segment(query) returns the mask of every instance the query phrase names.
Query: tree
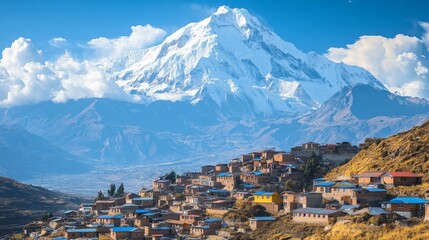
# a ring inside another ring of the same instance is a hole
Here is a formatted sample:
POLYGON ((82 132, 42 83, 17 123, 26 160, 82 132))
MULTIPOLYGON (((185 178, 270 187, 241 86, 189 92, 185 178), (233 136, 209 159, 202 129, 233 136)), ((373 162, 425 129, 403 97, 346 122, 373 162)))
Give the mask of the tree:
POLYGON ((108 190, 108 194, 111 198, 112 197, 115 195, 116 188, 116 185, 112 183, 110 186, 110 189, 108 190))
POLYGON ((318 158, 314 152, 313 151, 310 157, 304 166, 304 169, 303 169, 306 180, 308 181, 313 178, 314 174, 319 166, 319 162, 318 158))
POLYGON ((42 221, 45 223, 46 223, 50 220, 49 219, 53 217, 53 216, 52 212, 49 213, 47 212, 46 211, 42 217, 42 221))
POLYGON ((122 197, 124 194, 124 187, 123 183, 121 183, 117 190, 117 191, 115 195, 115 197, 122 197))
POLYGON ((173 171, 171 171, 166 177, 165 175, 165 179, 168 180, 169 180, 173 183, 177 182, 176 181, 177 176, 175 172, 173 171))
POLYGON ((97 196, 94 201, 94 202, 98 200, 102 200, 106 198, 105 197, 102 191, 100 190, 97 194, 97 196))

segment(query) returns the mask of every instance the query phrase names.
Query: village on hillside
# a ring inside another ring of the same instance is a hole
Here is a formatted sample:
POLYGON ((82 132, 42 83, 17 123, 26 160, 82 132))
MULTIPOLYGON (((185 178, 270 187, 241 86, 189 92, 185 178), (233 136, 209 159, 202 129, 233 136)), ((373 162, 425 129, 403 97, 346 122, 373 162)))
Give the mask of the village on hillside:
POLYGON ((178 175, 172 172, 161 177, 153 182, 152 189, 141 189, 139 193, 125 193, 122 184, 119 189, 111 188, 107 197, 101 191, 94 202, 82 204, 78 209, 66 209, 61 216, 48 216, 42 221, 37 221, 27 224, 23 231, 26 237, 45 239, 199 239, 234 239, 237 235, 251 232, 268 226, 284 215, 289 215, 293 222, 327 226, 332 224, 353 222, 358 218, 366 218, 377 217, 378 223, 395 223, 401 225, 410 224, 411 219, 429 220, 429 207, 425 208, 427 200, 417 197, 392 195, 387 192, 391 187, 420 185, 422 181, 422 176, 411 172, 378 171, 366 172, 354 175, 349 179, 336 180, 323 178, 324 174, 334 167, 345 163, 358 153, 359 148, 347 142, 323 145, 311 142, 290 149, 290 153, 271 149, 244 154, 228 163, 202 166, 199 172, 185 172, 178 175))

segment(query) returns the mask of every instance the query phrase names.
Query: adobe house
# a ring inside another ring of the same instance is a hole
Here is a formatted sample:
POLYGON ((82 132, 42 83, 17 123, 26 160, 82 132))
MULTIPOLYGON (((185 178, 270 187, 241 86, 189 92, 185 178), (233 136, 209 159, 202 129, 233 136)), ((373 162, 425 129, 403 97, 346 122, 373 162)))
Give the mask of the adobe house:
POLYGON ((212 227, 205 225, 207 226, 191 226, 190 229, 190 235, 196 237, 202 237, 210 235, 216 235, 216 231, 214 228, 210 228, 212 227))
POLYGON ((148 197, 135 197, 137 198, 133 198, 131 203, 137 205, 142 206, 144 208, 149 208, 154 206, 155 205, 154 198, 148 197))
POLYGON ((171 185, 171 181, 169 180, 157 180, 153 181, 153 190, 156 191, 162 191, 167 190, 168 186, 171 185))
POLYGON ((139 228, 131 227, 113 227, 110 232, 110 237, 113 239, 143 239, 144 237, 144 233, 139 228))
POLYGON ((221 183, 225 190, 231 191, 235 189, 237 184, 238 176, 236 176, 230 173, 220 173, 216 175, 216 181, 221 183))
POLYGON ((109 210, 109 215, 118 215, 125 214, 130 212, 134 212, 141 207, 142 206, 140 206, 133 204, 123 204, 125 205, 111 207, 109 210))
POLYGON ((164 226, 158 226, 156 227, 145 227, 144 230, 145 230, 144 235, 147 236, 167 236, 172 235, 172 230, 170 227, 164 226))
POLYGON ((228 163, 228 172, 231 173, 240 173, 241 171, 242 162, 241 162, 237 159, 236 159, 232 160, 232 161, 228 163))
POLYGON ((207 218, 200 222, 200 225, 206 226, 210 226, 212 228, 216 229, 220 229, 222 226, 222 222, 223 222, 222 218, 207 218))
POLYGON ((215 171, 218 173, 228 172, 228 164, 217 164, 215 167, 215 171))
POLYGON ((191 221, 186 221, 174 220, 170 219, 165 221, 165 224, 170 227, 170 228, 175 230, 175 232, 182 234, 184 234, 189 233, 191 225, 194 223, 191 219, 191 221))
POLYGON ((262 173, 262 172, 257 171, 255 172, 244 172, 240 174, 240 176, 241 180, 245 183, 248 183, 256 185, 260 185, 265 183, 268 181, 269 177, 268 175, 262 173))
POLYGON ((230 196, 230 191, 222 189, 218 189, 212 188, 214 189, 209 189, 207 192, 207 193, 209 196, 222 197, 226 197, 230 196))
POLYGON ((386 200, 387 196, 387 192, 385 189, 375 188, 358 188, 360 189, 355 189, 353 190, 353 194, 350 199, 350 200, 346 201, 346 203, 355 205, 358 204, 365 204, 371 206, 380 206, 380 203, 386 200))
POLYGON ((412 172, 386 172, 382 177, 382 183, 386 185, 395 186, 409 186, 421 184, 422 180, 422 176, 414 173, 412 172))
POLYGON ((428 201, 420 198, 418 197, 411 197, 405 196, 403 197, 397 197, 389 201, 383 203, 382 206, 383 208, 396 213, 400 215, 408 218, 415 217, 422 217, 425 212, 425 208, 424 210, 425 205, 428 201))
POLYGON ((71 229, 67 230, 65 234, 65 238, 69 239, 82 238, 96 238, 97 236, 97 229, 95 228, 84 228, 82 229, 71 229))
POLYGON ((251 229, 251 230, 255 230, 260 228, 266 224, 270 223, 276 220, 275 217, 269 216, 265 216, 267 217, 254 217, 249 219, 249 225, 251 229))
POLYGON ((288 164, 296 164, 297 162, 294 157, 295 156, 290 153, 277 153, 273 155, 273 159, 274 161, 279 163, 283 165, 288 164))
POLYGON ((215 166, 211 165, 205 165, 201 167, 201 171, 203 175, 206 175, 210 173, 215 171, 215 166))
POLYGON ((378 171, 369 171, 354 175, 353 176, 354 181, 358 183, 361 186, 369 185, 373 185, 380 184, 381 182, 382 174, 383 176, 384 172, 378 171))
POLYGON ((112 215, 114 216, 108 215, 101 215, 103 216, 99 216, 96 218, 96 222, 100 224, 109 224, 115 226, 120 226, 121 222, 122 215, 112 215))
POLYGON ((95 206, 92 209, 93 212, 98 213, 103 210, 109 210, 109 208, 115 206, 116 204, 114 200, 98 200, 95 202, 95 206))
POLYGON ((283 193, 283 208, 285 213, 289 213, 296 209, 303 208, 317 208, 321 207, 322 202, 323 198, 322 197, 322 193, 311 192, 301 193, 299 194, 294 192, 288 191, 283 193))
POLYGON ((251 196, 251 193, 249 192, 243 191, 239 191, 237 192, 233 192, 232 194, 232 198, 239 200, 242 200, 246 199, 251 196))
POLYGON ((315 192, 326 193, 330 193, 331 191, 331 187, 337 183, 334 182, 326 181, 322 179, 318 181, 313 184, 313 191, 315 192))
POLYGON ((309 223, 323 225, 328 225, 333 221, 335 221, 338 216, 341 216, 346 214, 341 211, 337 210, 333 210, 321 208, 301 208, 299 209, 293 210, 293 221, 298 222, 305 223, 309 223))

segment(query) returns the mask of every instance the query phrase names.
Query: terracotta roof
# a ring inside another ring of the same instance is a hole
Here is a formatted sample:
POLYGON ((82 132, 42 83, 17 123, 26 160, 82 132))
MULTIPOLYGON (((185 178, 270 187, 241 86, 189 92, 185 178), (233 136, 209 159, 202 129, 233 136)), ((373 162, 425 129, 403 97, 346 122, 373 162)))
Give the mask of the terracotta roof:
POLYGON ((393 177, 423 177, 420 175, 416 174, 412 172, 388 172, 385 174, 387 174, 393 177))

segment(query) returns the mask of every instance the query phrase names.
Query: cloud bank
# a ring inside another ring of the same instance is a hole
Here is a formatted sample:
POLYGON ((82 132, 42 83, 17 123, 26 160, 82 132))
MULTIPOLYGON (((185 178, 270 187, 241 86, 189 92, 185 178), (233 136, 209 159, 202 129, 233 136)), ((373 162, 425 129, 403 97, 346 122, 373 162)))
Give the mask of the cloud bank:
POLYGON ((330 48, 325 56, 336 62, 340 62, 365 68, 384 84, 390 91, 403 95, 429 99, 429 75, 428 71, 429 65, 429 61, 425 55, 429 49, 429 23, 425 23, 421 22, 420 24, 425 31, 421 38, 399 34, 392 38, 388 38, 380 36, 362 36, 355 43, 347 45, 347 48, 330 48))
MULTIPOLYGON (((35 103, 50 100, 57 102, 64 102, 72 99, 89 98, 108 98, 131 101, 138 100, 127 94, 110 79, 103 67, 101 62, 108 62, 122 52, 150 47, 164 38, 166 34, 164 30, 147 25, 143 26, 138 25, 131 28, 131 35, 112 39, 100 38, 90 40, 84 48, 93 50, 87 59, 79 60, 75 58, 67 51, 58 58, 48 61, 42 50, 38 50, 33 44, 31 40, 21 37, 14 41, 10 47, 3 49, 0 61, 0 107, 7 107, 35 103)), ((48 41, 51 46, 57 48, 66 48, 68 43, 65 38, 55 38, 48 41)))

